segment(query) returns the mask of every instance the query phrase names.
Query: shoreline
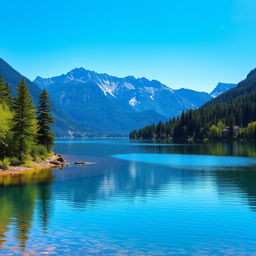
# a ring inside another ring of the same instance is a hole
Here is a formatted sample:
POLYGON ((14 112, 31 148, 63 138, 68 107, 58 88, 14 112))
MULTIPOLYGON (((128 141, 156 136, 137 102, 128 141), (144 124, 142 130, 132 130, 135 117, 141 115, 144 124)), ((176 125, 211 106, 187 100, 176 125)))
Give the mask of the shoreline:
POLYGON ((55 155, 46 159, 46 160, 39 163, 34 161, 31 163, 35 165, 35 167, 14 166, 9 166, 5 171, 4 169, 0 169, 0 177, 7 176, 19 175, 20 174, 31 171, 37 171, 42 169, 53 168, 63 168, 69 166, 69 165, 64 159, 62 155, 58 154, 53 154, 55 155))

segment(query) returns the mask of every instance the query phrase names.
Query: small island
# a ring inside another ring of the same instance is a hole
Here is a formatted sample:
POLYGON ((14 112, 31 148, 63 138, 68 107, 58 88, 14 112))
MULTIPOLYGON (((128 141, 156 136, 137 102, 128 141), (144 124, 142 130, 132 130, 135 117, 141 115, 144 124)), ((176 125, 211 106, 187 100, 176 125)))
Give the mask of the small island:
POLYGON ((7 82, 6 84, 1 76, 0 78, 0 176, 21 174, 23 172, 47 168, 58 167, 62 168, 67 165, 62 155, 54 154, 52 150, 54 143, 54 135, 51 130, 51 125, 55 122, 51 112, 51 108, 49 96, 46 90, 44 89, 39 96, 38 102, 35 108, 24 78, 17 87, 16 96, 12 97, 7 82))

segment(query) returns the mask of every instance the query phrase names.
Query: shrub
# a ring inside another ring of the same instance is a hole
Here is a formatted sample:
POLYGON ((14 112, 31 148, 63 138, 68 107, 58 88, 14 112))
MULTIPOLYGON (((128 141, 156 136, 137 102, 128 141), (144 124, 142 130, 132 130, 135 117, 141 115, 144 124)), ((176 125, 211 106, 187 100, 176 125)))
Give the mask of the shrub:
POLYGON ((247 135, 249 139, 255 139, 256 137, 256 122, 252 122, 248 124, 247 129, 247 135))
POLYGON ((18 158, 14 157, 13 157, 11 158, 10 159, 11 165, 13 166, 17 166, 21 164, 20 160, 18 158))
POLYGON ((10 166, 11 162, 9 158, 4 158, 4 159, 0 161, 0 165, 5 167, 8 168, 10 166))
POLYGON ((37 161, 41 162, 39 161, 44 160, 48 157, 48 152, 45 146, 41 145, 37 145, 33 146, 33 147, 31 151, 31 155, 34 160, 34 161, 39 162, 37 161))
POLYGON ((22 165, 23 167, 34 168, 36 167, 36 165, 32 163, 32 161, 28 159, 26 159, 22 165))
POLYGON ((208 134, 209 140, 213 141, 219 139, 221 136, 221 131, 217 126, 213 125, 212 125, 209 130, 208 134))

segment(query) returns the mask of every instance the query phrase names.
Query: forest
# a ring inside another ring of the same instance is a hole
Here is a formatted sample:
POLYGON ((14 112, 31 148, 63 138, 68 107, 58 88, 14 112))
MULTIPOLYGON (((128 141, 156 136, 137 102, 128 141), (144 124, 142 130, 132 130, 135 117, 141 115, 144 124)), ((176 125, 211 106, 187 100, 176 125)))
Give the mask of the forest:
POLYGON ((166 122, 160 122, 157 124, 153 124, 141 129, 132 131, 130 134, 130 139, 161 139, 184 140, 208 140, 237 139, 252 140, 256 139, 256 69, 248 74, 247 78, 238 84, 238 86, 224 93, 198 109, 194 110, 191 109, 177 117, 173 118, 166 122))
POLYGON ((46 90, 43 90, 39 96, 37 106, 35 106, 33 102, 25 81, 23 78, 17 86, 16 95, 12 97, 8 84, 4 82, 3 78, 0 75, 0 165, 6 167, 11 165, 16 166, 20 165, 28 167, 33 167, 32 161, 39 162, 45 160, 48 156, 52 155, 52 148, 54 144, 54 136, 51 130, 51 126, 54 121, 54 119, 51 113, 51 108, 49 96, 46 90))

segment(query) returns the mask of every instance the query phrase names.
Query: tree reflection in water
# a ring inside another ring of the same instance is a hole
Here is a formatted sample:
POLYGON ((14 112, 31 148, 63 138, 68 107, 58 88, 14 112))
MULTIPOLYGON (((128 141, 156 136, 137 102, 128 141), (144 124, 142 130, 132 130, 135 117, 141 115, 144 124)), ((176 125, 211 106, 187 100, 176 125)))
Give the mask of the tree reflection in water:
MULTIPOLYGON (((84 233, 78 237, 74 237, 78 226, 73 225, 73 219, 69 220, 71 225, 63 228, 63 222, 58 223, 58 227, 49 224, 49 220, 53 220, 55 215, 51 215, 54 205, 60 203, 61 208, 57 208, 58 217, 67 218, 62 216, 62 206, 67 205, 74 216, 80 216, 76 213, 90 213, 90 209, 95 209, 109 200, 114 199, 125 204, 138 200, 145 202, 152 200, 152 198, 156 201, 165 193, 171 203, 181 199, 178 203, 182 204, 182 198, 177 196, 181 194, 185 197, 195 192, 200 193, 207 189, 207 183, 221 196, 216 200, 240 200, 241 205, 249 205, 254 211, 256 207, 256 181, 255 166, 238 168, 234 167, 225 169, 214 168, 210 171, 204 170, 196 170, 192 167, 182 168, 177 168, 155 164, 141 163, 134 161, 124 161, 107 157, 99 157, 97 164, 85 166, 72 166, 61 172, 53 172, 49 169, 36 172, 30 172, 20 175, 9 177, 0 177, 0 251, 6 252, 6 244, 18 244, 23 251, 27 250, 33 239, 28 241, 31 235, 39 236, 34 229, 34 222, 39 224, 38 229, 42 230, 45 237, 45 243, 49 242, 49 237, 56 241, 58 248, 58 242, 64 244, 55 231, 62 232, 60 236, 62 238, 69 235, 76 239, 83 238, 84 233), (20 242, 8 243, 11 239, 15 239, 20 242), (70 235, 70 230, 75 231, 70 235)), ((210 143, 208 144, 201 144, 166 146, 152 145, 133 145, 131 150, 135 153, 175 154, 200 155, 237 156, 256 157, 256 145, 248 143, 210 143)), ((70 250, 74 249, 74 245, 70 244, 70 250)), ((197 197, 193 203, 197 206, 197 197)), ((94 214, 91 221, 95 221, 94 214)), ((83 222, 86 228, 86 221, 83 222)))
POLYGON ((46 231, 50 208, 50 202, 52 194, 50 185, 54 179, 54 177, 51 169, 44 169, 33 172, 27 172, 23 174, 12 176, 0 177, 0 247, 3 247, 5 242, 7 241, 7 234, 10 229, 15 229, 15 236, 20 242, 21 249, 24 250, 26 246, 26 242, 29 237, 29 233, 35 212, 37 202, 41 213, 39 214, 44 231, 46 231))

